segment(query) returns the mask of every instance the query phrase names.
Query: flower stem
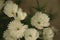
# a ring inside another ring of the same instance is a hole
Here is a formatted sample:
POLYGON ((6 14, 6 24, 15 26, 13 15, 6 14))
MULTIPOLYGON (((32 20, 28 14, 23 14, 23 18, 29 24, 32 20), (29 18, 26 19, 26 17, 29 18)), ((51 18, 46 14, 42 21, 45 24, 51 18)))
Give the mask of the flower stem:
POLYGON ((38 8, 40 8, 39 1, 40 0, 36 0, 38 8))

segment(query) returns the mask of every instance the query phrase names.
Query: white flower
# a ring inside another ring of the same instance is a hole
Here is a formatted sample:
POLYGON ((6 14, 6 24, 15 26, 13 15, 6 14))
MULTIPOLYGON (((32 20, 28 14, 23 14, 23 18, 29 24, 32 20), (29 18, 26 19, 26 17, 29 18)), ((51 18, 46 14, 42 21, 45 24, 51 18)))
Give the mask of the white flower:
POLYGON ((9 30, 5 30, 7 31, 4 31, 3 38, 6 40, 17 40, 17 39, 12 37, 11 35, 10 37, 9 30))
POLYGON ((0 0, 0 11, 4 5, 4 0, 0 0))
POLYGON ((25 30, 29 27, 27 25, 23 25, 20 21, 15 20, 11 22, 10 23, 8 26, 9 31, 11 36, 15 38, 20 38, 24 36, 24 34, 25 30))
POLYGON ((9 17, 13 17, 13 14, 17 12, 18 8, 18 5, 14 3, 10 0, 8 1, 7 1, 5 6, 4 9, 4 13, 9 17))
POLYGON ((25 36, 24 34, 25 40, 35 40, 39 37, 39 33, 36 29, 32 28, 29 29, 28 28, 25 32, 25 36))
POLYGON ((23 11, 20 7, 17 12, 16 14, 15 12, 14 18, 18 20, 24 20, 26 18, 27 14, 28 13, 24 12, 23 11))
POLYGON ((43 29, 43 39, 46 40, 53 40, 54 34, 53 30, 50 28, 47 28, 43 29))
POLYGON ((31 24, 34 26, 39 29, 43 29, 43 27, 48 27, 50 25, 49 20, 50 19, 47 14, 45 14, 41 12, 36 12, 35 17, 34 15, 31 19, 31 24))

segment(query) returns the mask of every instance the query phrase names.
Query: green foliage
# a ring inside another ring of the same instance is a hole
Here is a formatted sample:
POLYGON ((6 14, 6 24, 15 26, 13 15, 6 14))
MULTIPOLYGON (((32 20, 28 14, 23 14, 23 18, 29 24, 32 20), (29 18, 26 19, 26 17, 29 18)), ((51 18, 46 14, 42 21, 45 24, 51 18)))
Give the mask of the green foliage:
POLYGON ((37 4, 37 8, 33 7, 31 7, 38 11, 40 12, 40 11, 44 13, 45 13, 45 10, 46 4, 42 7, 40 6, 39 1, 40 0, 36 0, 37 4))
POLYGON ((28 24, 29 27, 31 27, 31 19, 35 13, 33 13, 32 9, 30 9, 30 13, 27 15, 26 19, 22 21, 22 23, 27 24, 28 24))
POLYGON ((14 0, 15 3, 19 5, 23 0, 14 0))

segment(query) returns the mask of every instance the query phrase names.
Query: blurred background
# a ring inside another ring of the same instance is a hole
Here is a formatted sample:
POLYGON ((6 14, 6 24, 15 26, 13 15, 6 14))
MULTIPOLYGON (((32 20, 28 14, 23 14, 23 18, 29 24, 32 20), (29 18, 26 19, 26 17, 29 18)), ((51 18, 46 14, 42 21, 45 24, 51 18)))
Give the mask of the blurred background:
MULTIPOLYGON (((54 40, 60 40, 60 0, 39 0, 39 3, 41 7, 43 6, 46 5, 46 7, 45 7, 47 13, 50 12, 50 10, 52 10, 52 13, 51 13, 54 16, 54 19, 50 21, 52 26, 53 25, 59 31, 56 34, 54 38, 54 40)), ((23 10, 26 11, 27 13, 29 13, 29 10, 31 7, 37 7, 37 3, 36 3, 36 0, 21 0, 21 2, 19 0, 11 0, 16 3, 19 2, 19 7, 21 7, 23 10)), ((7 21, 8 19, 11 19, 9 18, 4 14, 5 16, 2 15, 2 13, 0 13, 0 28, 5 28, 1 26, 4 26, 4 24, 7 25, 9 21, 11 21, 11 20, 7 21), (5 18, 6 20, 1 20, 5 18), (6 16, 8 19, 6 19, 6 16), (7 23, 4 23, 4 22, 7 22, 7 23)), ((36 12, 36 10, 32 8, 33 11, 36 12)), ((0 32, 2 32, 1 30, 0 32)), ((3 29, 2 29, 3 30, 3 29)), ((4 29, 5 30, 5 29, 4 29)), ((0 33, 1 34, 1 33, 0 33)))

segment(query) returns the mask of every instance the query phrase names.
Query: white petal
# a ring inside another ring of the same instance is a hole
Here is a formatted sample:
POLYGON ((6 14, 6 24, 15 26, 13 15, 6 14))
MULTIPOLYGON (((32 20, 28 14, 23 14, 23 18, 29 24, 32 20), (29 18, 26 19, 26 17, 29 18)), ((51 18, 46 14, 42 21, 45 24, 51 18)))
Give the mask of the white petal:
POLYGON ((37 28, 38 29, 43 29, 43 27, 48 27, 50 25, 49 20, 50 19, 47 14, 45 14, 41 12, 36 12, 36 13, 31 19, 31 24, 37 28))
POLYGON ((16 13, 18 8, 18 5, 14 3, 11 1, 7 1, 5 6, 4 9, 4 13, 9 17, 13 17, 14 13, 16 13))
POLYGON ((15 13, 14 15, 14 18, 18 20, 24 20, 26 18, 27 14, 25 11, 24 13, 20 7, 19 10, 17 12, 17 17, 15 13))
POLYGON ((43 31, 43 39, 46 40, 53 40, 54 34, 53 30, 50 28, 45 28, 43 31))
POLYGON ((28 29, 27 29, 25 33, 25 37, 24 35, 25 39, 26 40, 35 40, 39 37, 39 33, 36 29, 32 28, 28 29))
POLYGON ((28 28, 28 25, 25 25, 20 22, 20 21, 15 20, 11 22, 10 23, 8 26, 9 31, 11 36, 15 38, 22 38, 24 35, 25 30, 28 28))

